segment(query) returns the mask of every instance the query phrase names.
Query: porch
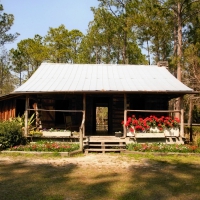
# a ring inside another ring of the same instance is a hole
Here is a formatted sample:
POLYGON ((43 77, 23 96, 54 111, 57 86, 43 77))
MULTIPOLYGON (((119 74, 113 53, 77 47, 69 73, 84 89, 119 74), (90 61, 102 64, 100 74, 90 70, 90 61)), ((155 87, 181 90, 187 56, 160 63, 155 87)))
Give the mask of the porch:
POLYGON ((76 94, 64 95, 60 94, 56 96, 43 94, 39 96, 26 96, 26 107, 25 111, 26 121, 26 131, 25 133, 28 137, 28 113, 36 113, 36 127, 43 132, 43 136, 38 138, 30 137, 31 140, 43 140, 48 139, 56 141, 79 142, 80 144, 80 149, 84 150, 87 152, 119 152, 124 151, 128 143, 151 143, 155 142, 171 144, 175 143, 180 144, 184 144, 184 138, 183 121, 184 123, 183 109, 179 110, 167 110, 168 106, 168 100, 175 96, 166 94, 162 96, 155 94, 141 94, 139 99, 138 95, 130 94, 106 94, 100 95, 92 94, 74 95, 76 94), (127 128, 120 123, 124 120, 126 123, 128 115, 147 116, 150 114, 167 115, 175 115, 177 112, 181 118, 181 124, 180 133, 176 136, 167 136, 162 133, 149 134, 145 133, 140 134, 136 134, 132 136, 127 135, 127 128), (101 107, 107 108, 107 114, 102 119, 100 124, 97 119, 97 108, 101 107), (66 117, 71 119, 70 126, 68 126, 64 120, 66 117), (54 128, 54 131, 44 131, 44 127, 50 129, 54 128), (120 132, 121 133, 120 137, 116 137, 115 134, 120 132), (30 101, 35 106, 30 109, 30 101), (62 127, 66 131, 61 131, 62 127), (142 108, 146 110, 138 110, 142 108))

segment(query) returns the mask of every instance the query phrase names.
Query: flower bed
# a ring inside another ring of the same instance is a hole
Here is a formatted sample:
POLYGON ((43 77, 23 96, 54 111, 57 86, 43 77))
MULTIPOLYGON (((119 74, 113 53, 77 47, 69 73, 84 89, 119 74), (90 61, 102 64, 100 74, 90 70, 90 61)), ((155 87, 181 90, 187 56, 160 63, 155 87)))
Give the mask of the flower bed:
POLYGON ((144 118, 136 118, 135 115, 132 115, 132 117, 128 117, 128 119, 124 124, 124 121, 122 121, 122 125, 126 125, 125 126, 128 130, 129 136, 131 131, 132 134, 139 133, 165 133, 166 136, 173 136, 171 135, 178 136, 179 134, 179 129, 180 125, 179 126, 180 121, 178 118, 174 118, 165 116, 163 116, 159 118, 155 116, 152 115, 143 119, 144 118), (174 134, 173 129, 174 129, 178 130, 178 133, 174 134), (169 131, 167 134, 166 130, 170 130, 169 131))
POLYGON ((131 144, 127 144, 126 149, 130 151, 148 152, 170 152, 187 153, 200 153, 200 147, 193 145, 175 144, 169 144, 155 143, 149 144, 147 143, 143 144, 129 143, 131 144))
POLYGON ((43 141, 35 143, 32 144, 15 146, 9 149, 11 151, 30 151, 47 152, 71 152, 79 149, 79 144, 75 143, 74 144, 68 143, 54 142, 44 141, 46 142, 43 141))

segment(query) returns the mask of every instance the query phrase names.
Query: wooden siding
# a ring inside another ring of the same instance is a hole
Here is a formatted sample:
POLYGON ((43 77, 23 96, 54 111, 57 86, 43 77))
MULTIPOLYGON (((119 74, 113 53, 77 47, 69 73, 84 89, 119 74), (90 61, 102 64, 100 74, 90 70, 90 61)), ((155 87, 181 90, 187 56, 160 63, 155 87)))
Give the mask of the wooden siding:
POLYGON ((86 135, 88 135, 89 133, 89 135, 93 133, 94 129, 93 125, 94 123, 93 124, 94 119, 96 121, 93 110, 93 100, 92 95, 86 95, 86 114, 85 129, 86 135))
POLYGON ((8 99, 10 100, 2 101, 1 100, 0 107, 0 120, 8 120, 10 118, 16 117, 16 100, 14 99, 8 99))
POLYGON ((123 121, 124 111, 124 96, 125 95, 121 94, 116 95, 118 94, 114 95, 113 95, 112 112, 112 132, 114 133, 118 131, 122 131, 123 129, 121 123, 123 121))
MULTIPOLYGON (((161 95, 155 94, 157 95, 144 94, 140 94, 138 95, 128 95, 128 98, 127 98, 129 102, 128 105, 129 105, 128 109, 135 110, 168 110, 168 95, 161 95)), ((136 116, 137 118, 141 116, 141 117, 145 117, 151 115, 151 114, 154 115, 156 114, 154 113, 148 113, 143 112, 139 113, 130 113, 127 115, 131 116, 131 114, 137 115, 136 116)), ((159 113, 155 115, 163 115, 163 113, 159 113)))

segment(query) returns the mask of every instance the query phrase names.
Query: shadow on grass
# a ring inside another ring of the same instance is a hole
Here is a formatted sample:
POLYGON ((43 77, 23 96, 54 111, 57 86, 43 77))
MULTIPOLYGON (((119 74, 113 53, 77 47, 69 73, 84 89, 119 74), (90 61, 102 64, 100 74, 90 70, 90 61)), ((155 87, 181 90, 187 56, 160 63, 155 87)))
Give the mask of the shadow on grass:
POLYGON ((159 161, 157 160, 152 163, 142 166, 139 168, 134 167, 136 166, 131 166, 130 169, 131 181, 130 186, 127 192, 121 196, 118 200, 139 199, 167 200, 179 199, 183 200, 188 199, 200 199, 200 193, 199 195, 200 187, 200 164, 189 164, 183 163, 179 161, 171 163, 164 161, 159 161))
POLYGON ((186 164, 179 161, 172 163, 165 161, 150 161, 148 160, 140 165, 133 165, 126 169, 121 169, 117 167, 113 168, 101 168, 94 166, 82 167, 75 164, 69 163, 56 164, 56 162, 52 164, 33 164, 23 160, 12 163, 0 162, 0 188, 1 200, 9 200, 14 199, 19 200, 47 199, 58 200, 62 199, 69 200, 74 200, 78 199, 83 200, 99 200, 103 199, 116 200, 129 200, 151 199, 155 200, 192 199, 200 199, 199 195, 200 187, 200 164, 186 164))

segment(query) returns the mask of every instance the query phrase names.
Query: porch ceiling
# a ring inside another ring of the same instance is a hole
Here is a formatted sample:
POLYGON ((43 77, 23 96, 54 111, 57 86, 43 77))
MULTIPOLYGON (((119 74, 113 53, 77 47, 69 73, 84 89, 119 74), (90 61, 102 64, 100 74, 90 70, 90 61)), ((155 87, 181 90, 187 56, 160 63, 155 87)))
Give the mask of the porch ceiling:
POLYGON ((65 92, 82 93, 97 93, 101 92, 110 93, 117 93, 121 92, 134 93, 170 93, 185 94, 194 93, 194 91, 179 81, 164 67, 159 67, 155 65, 125 65, 103 64, 71 64, 49 63, 42 63, 41 65, 29 80, 28 80, 21 86, 14 91, 14 93, 47 93, 65 92))

